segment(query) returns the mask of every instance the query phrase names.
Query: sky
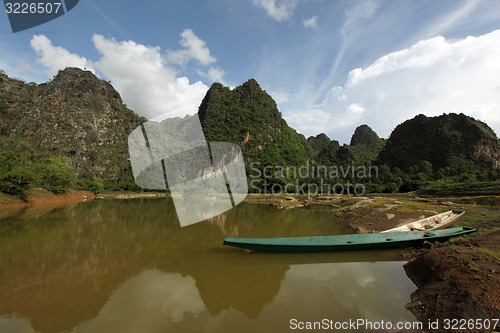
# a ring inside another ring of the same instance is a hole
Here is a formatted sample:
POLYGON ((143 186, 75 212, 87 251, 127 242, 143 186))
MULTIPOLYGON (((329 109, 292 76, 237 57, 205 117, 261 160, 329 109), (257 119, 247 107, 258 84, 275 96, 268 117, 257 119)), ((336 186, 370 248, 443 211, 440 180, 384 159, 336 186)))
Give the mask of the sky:
POLYGON ((488 123, 496 133, 500 135, 500 1, 492 0, 413 1, 379 0, 356 1, 328 0, 216 0, 114 1, 81 0, 75 8, 55 20, 18 33, 12 33, 2 2, 0 6, 0 68, 11 77, 41 83, 51 80, 58 71, 70 66, 91 70, 102 79, 111 81, 129 107, 139 114, 155 120, 195 113, 208 88, 215 81, 234 88, 253 77, 276 101, 279 109, 289 125, 307 137, 323 133, 343 143, 348 143, 356 126, 368 124, 382 137, 387 138, 397 125, 419 114, 435 116, 445 113, 463 113, 488 123))

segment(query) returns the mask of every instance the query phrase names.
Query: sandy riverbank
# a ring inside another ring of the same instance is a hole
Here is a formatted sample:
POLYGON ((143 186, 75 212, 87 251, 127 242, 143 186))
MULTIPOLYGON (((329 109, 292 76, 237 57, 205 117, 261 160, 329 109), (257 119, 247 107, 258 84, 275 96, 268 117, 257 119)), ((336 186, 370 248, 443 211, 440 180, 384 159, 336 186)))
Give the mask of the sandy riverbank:
POLYGON ((28 199, 24 201, 16 198, 3 195, 0 196, 0 218, 15 214, 22 211, 25 213, 29 214, 33 213, 39 215, 47 213, 54 209, 70 207, 78 205, 79 203, 93 200, 95 196, 93 193, 85 191, 71 191, 61 195, 56 195, 48 191, 41 189, 32 189, 29 193, 28 199))

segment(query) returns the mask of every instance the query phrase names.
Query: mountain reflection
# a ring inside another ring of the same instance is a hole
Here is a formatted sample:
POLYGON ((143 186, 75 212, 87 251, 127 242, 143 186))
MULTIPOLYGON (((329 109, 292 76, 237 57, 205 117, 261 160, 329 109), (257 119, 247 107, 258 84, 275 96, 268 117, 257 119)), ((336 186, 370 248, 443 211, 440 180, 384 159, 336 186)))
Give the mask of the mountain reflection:
POLYGON ((349 232, 344 225, 327 214, 308 210, 284 211, 261 205, 242 204, 228 213, 205 222, 183 228, 179 228, 171 200, 122 200, 96 201, 73 208, 53 211, 43 216, 26 218, 10 217, 0 221, 0 332, 83 332, 228 331, 262 331, 279 323, 284 331, 288 330, 288 319, 301 316, 303 320, 317 320, 336 317, 346 319, 362 316, 387 320, 412 317, 403 307, 414 288, 398 262, 390 262, 396 258, 395 252, 371 252, 276 255, 249 253, 221 246, 223 236, 261 237, 266 236, 295 236, 349 232))

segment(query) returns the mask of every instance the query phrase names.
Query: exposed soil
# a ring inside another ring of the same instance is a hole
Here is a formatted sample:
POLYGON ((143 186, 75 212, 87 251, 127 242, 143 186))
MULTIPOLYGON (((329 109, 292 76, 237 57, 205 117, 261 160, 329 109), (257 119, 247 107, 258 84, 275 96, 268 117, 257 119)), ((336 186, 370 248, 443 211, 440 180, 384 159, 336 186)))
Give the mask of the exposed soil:
POLYGON ((46 213, 57 208, 71 207, 83 202, 92 200, 96 197, 93 193, 85 191, 72 191, 61 195, 57 195, 42 189, 31 189, 28 197, 26 201, 10 197, 4 195, 0 196, 0 218, 17 213, 21 211, 28 213, 33 212, 40 214, 46 213))
POLYGON ((114 192, 110 192, 106 193, 97 195, 96 199, 124 199, 145 198, 160 198, 165 197, 166 194, 162 192, 154 193, 134 193, 114 192))
MULTIPOLYGON (((411 295, 411 302, 407 306, 418 319, 425 323, 439 319, 492 319, 500 317, 500 281, 498 273, 500 272, 500 231, 496 231, 476 237, 467 238, 423 251, 415 259, 404 266, 407 274, 419 288, 411 295)), ((485 330, 478 330, 468 329, 467 332, 475 331, 479 332, 485 330)))

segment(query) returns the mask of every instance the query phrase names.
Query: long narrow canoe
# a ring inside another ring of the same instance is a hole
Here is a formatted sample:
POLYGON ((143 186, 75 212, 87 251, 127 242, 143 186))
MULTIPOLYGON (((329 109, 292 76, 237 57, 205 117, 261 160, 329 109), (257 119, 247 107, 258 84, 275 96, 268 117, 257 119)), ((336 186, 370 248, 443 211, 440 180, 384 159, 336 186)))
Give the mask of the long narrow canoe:
POLYGON ((337 235, 331 236, 296 237, 276 238, 224 238, 224 245, 228 245, 245 249, 263 252, 292 253, 295 252, 316 252, 339 251, 362 250, 400 248, 416 246, 426 241, 428 242, 443 241, 453 237, 475 232, 477 229, 464 227, 427 231, 420 231, 398 232, 388 234, 384 233, 337 235))
POLYGON ((464 211, 449 211, 416 221, 412 222, 390 229, 381 232, 381 233, 394 232, 425 230, 434 230, 446 228, 456 221, 460 217, 466 212, 464 211))

